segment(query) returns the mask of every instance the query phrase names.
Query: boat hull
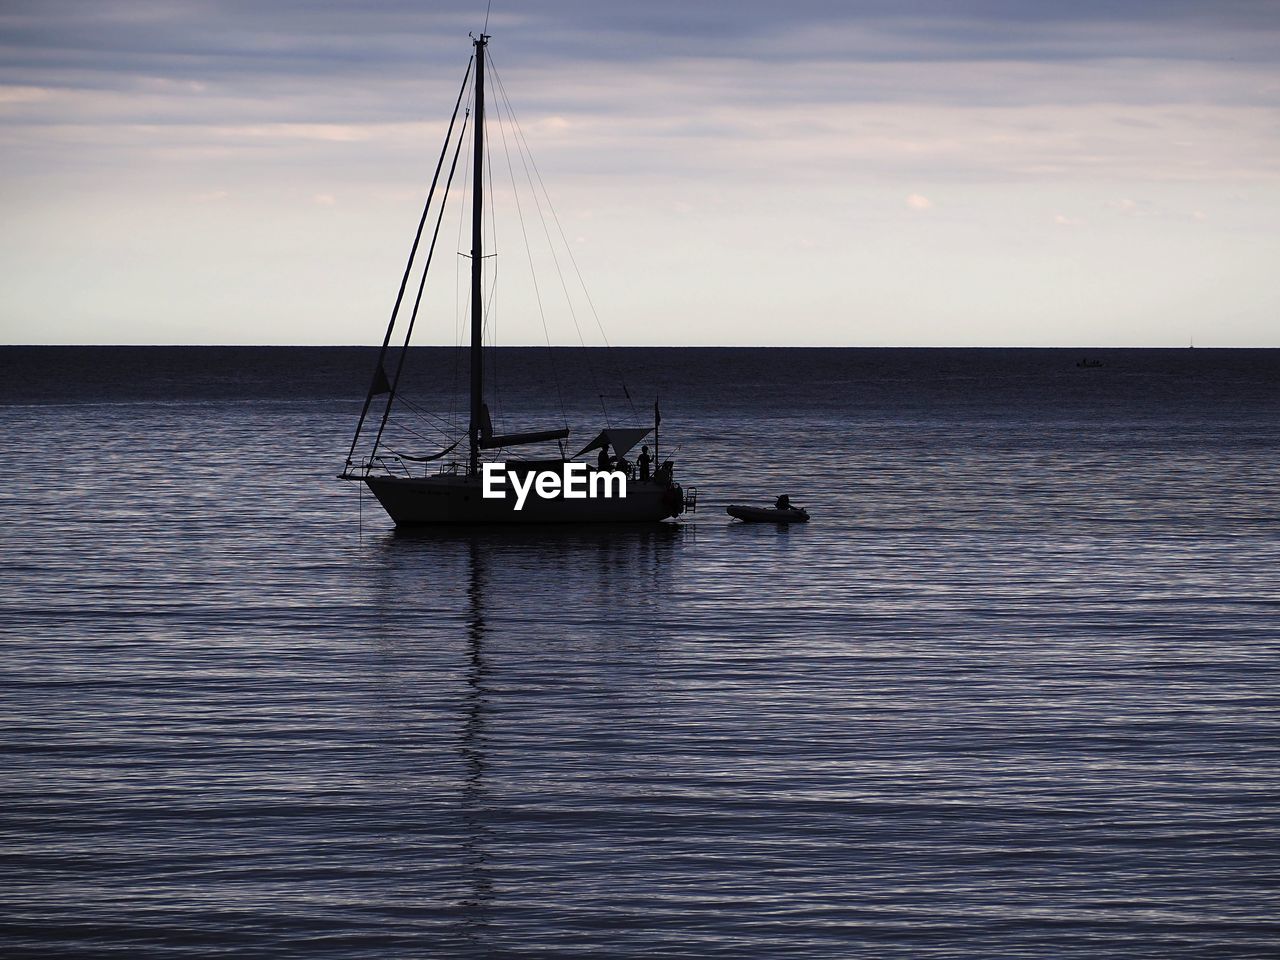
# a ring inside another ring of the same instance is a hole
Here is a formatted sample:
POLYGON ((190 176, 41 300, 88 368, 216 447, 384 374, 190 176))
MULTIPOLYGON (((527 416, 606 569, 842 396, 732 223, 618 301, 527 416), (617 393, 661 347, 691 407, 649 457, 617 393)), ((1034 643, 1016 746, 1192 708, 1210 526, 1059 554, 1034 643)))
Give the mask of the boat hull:
POLYGON ((726 506, 726 513, 745 522, 760 522, 781 523, 806 522, 810 519, 807 511, 799 508, 793 508, 786 510, 735 505, 726 506))
POLYGON ((544 499, 530 493, 521 510, 516 511, 516 496, 509 490, 504 498, 483 498, 480 479, 448 474, 419 478, 387 476, 370 476, 362 479, 398 527, 441 525, 521 524, 656 523, 683 512, 683 492, 678 484, 632 481, 627 484, 625 497, 572 499, 554 498, 544 499))

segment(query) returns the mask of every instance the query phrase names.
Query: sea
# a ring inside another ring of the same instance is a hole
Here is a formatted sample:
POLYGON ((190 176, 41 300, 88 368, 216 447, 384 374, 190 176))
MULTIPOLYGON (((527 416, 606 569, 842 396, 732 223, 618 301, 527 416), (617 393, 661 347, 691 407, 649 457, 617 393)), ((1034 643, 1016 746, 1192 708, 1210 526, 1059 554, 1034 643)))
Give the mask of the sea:
MULTIPOLYGON (((697 496, 696 510, 658 526, 397 531, 361 483, 339 481, 377 360, 376 348, 0 347, 0 426, 6 475, 0 489, 0 957, 1277 958, 1280 941, 1280 350, 762 349, 499 350, 486 358, 486 395, 509 430, 571 426, 574 445, 611 426, 658 423, 658 455, 697 496), (725 514, 729 503, 764 504, 783 492, 812 513, 807 525, 742 524, 725 514)), ((384 449, 389 469, 436 469, 394 455, 434 456, 465 405, 466 356, 418 347, 408 353, 384 449)), ((353 458, 360 464, 383 411, 377 396, 353 458)))

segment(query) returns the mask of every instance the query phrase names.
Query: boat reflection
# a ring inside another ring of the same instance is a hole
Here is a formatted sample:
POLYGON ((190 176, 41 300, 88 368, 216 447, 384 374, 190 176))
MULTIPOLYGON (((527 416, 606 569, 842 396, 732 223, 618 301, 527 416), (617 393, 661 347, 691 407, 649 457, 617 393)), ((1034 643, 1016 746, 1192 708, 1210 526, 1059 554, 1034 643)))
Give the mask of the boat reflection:
MULTIPOLYGON (((504 730, 497 718, 510 714, 510 680, 532 658, 563 650, 570 657, 574 644, 628 650, 627 658, 647 656, 666 642, 662 616, 674 591, 688 589, 677 576, 682 546, 693 541, 694 530, 681 524, 616 527, 525 529, 446 529, 389 532, 378 541, 380 568, 377 606, 380 632, 401 668, 418 678, 424 737, 430 728, 430 700, 454 716, 457 799, 440 798, 455 809, 460 835, 456 866, 463 886, 451 903, 459 938, 473 955, 484 955, 502 876, 493 853, 498 844, 496 783, 504 782, 493 764, 510 762, 512 744, 496 742, 504 730)), ((607 685, 611 677, 602 672, 598 680, 607 685)))

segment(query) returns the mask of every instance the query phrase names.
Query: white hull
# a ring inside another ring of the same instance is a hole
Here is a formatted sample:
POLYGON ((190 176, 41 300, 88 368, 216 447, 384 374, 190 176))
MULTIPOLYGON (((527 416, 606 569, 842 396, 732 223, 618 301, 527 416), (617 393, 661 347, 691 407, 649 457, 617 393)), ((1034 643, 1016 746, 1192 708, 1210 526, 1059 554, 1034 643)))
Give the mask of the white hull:
POLYGON ((628 481, 625 498, 541 499, 531 492, 520 511, 515 510, 516 496, 509 489, 504 499, 482 497, 480 479, 448 474, 427 477, 368 476, 363 479, 398 527, 446 524, 654 523, 683 513, 683 493, 679 485, 628 481))

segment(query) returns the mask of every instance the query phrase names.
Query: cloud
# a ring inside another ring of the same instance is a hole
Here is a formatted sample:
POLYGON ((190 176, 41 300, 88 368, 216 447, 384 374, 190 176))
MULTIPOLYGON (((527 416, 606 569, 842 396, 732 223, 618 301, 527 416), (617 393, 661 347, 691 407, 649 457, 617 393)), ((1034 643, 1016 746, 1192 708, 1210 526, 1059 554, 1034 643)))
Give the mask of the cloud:
POLYGON ((0 87, 0 107, 22 104, 37 103, 46 101, 53 97, 54 93, 50 90, 43 87, 7 85, 0 87))
MULTIPOLYGON (((856 5, 810 0, 781 8, 761 0, 741 0, 731 16, 672 0, 625 5, 546 1, 493 14, 491 52, 529 135, 557 152, 556 166, 575 176, 608 169, 629 175, 737 175, 797 181, 841 174, 884 179, 1025 180, 1104 176, 1163 180, 1264 179, 1280 178, 1280 141, 1273 120, 1280 96, 1275 67, 1280 8, 1226 0, 1211 9, 1190 2, 1045 4, 990 1, 964 6, 933 0, 902 4, 873 0, 856 5)), ((379 0, 355 7, 288 0, 263 5, 233 0, 105 0, 99 3, 14 0, 0 20, 0 141, 0 148, 22 145, 15 162, 42 169, 41 148, 92 144, 128 164, 132 151, 162 144, 261 158, 265 150, 292 151, 297 163, 315 163, 315 145, 372 142, 383 155, 422 147, 452 96, 469 53, 466 31, 477 27, 474 4, 379 0)), ((81 153, 87 168, 104 159, 81 153)))
MULTIPOLYGON (((1026 64, 1092 71, 1096 78, 1082 93, 1123 78, 1115 69, 1138 63, 1166 65, 1163 78, 1140 91, 1145 97, 1179 96, 1178 75, 1210 65, 1241 74, 1274 68, 1280 9, 1248 0, 1218 0, 1211 6, 1189 0, 1043 3, 994 0, 960 5, 942 0, 840 2, 836 0, 804 0, 784 5, 758 0, 737 0, 729 17, 717 5, 692 5, 683 0, 649 0, 642 4, 582 4, 577 0, 543 0, 492 15, 493 52, 506 70, 552 78, 547 65, 571 65, 555 85, 563 89, 565 76, 603 64, 629 67, 637 75, 661 73, 692 61, 750 67, 786 77, 770 67, 804 68, 777 98, 913 97, 922 85, 910 81, 914 66, 937 65, 924 81, 934 98, 972 97, 974 81, 1026 64), (876 84, 860 95, 861 82, 883 68, 898 88, 876 84), (825 65, 834 84, 809 84, 825 65)), ((251 90, 292 80, 410 84, 452 73, 468 55, 466 32, 478 28, 479 10, 472 2, 422 4, 419 0, 379 0, 358 4, 318 4, 311 0, 274 0, 270 5, 233 0, 100 0, 96 2, 9 0, 0 19, 0 80, 37 77, 59 86, 128 87, 143 77, 251 90)), ((1034 102, 1047 91, 1036 84, 996 84, 985 93, 1004 102, 1034 102)), ((1274 84, 1251 91, 1245 83, 1223 89, 1211 83, 1199 96, 1274 100, 1274 84)), ((1071 88, 1060 87, 1054 97, 1072 97, 1071 88)))
MULTIPOLYGON (((875 255, 886 283, 922 258, 963 286, 989 266, 1025 253, 1033 277, 1043 249, 1068 237, 1047 227, 1088 227, 1089 246, 1103 266, 1142 256, 1159 266, 1131 289, 1154 302, 1179 284, 1193 286, 1200 259, 1184 260, 1186 236, 1215 243, 1239 274, 1242 304, 1268 304, 1274 233, 1266 216, 1280 189, 1280 5, 1254 0, 1076 0, 858 0, 736 0, 732 6, 657 0, 636 3, 495 2, 490 52, 570 237, 588 236, 580 251, 601 272, 671 246, 671 233, 692 237, 684 256, 649 264, 679 292, 679 265, 720 249, 735 275, 760 247, 812 248, 859 260, 875 255), (827 224, 852 222, 866 233, 823 232, 827 224)), ((0 151, 5 156, 10 258, 25 257, 30 277, 99 255, 95 231, 128 218, 132 235, 163 252, 156 271, 180 277, 184 247, 168 241, 173 203, 200 201, 201 236, 213 246, 192 258, 191 277, 208 263, 252 273, 268 260, 245 251, 243 237, 307 263, 369 257, 351 269, 320 271, 349 288, 376 287, 424 193, 483 8, 470 0, 371 0, 358 4, 284 0, 7 0, 0 12, 0 151)), ((777 290, 799 289, 813 258, 788 277, 769 257, 746 283, 726 286, 724 300, 750 312, 777 290)), ((972 284, 970 300, 951 294, 940 304, 994 316, 1009 297, 1000 284, 972 284)), ((172 308, 147 287, 118 296, 117 314, 162 316, 172 308)), ((48 314, 47 286, 31 282, 21 316, 48 314)), ((813 291, 842 306, 858 294, 836 280, 813 291)), ((627 307, 635 274, 618 269, 613 298, 627 307)), ((672 309, 673 336, 687 336, 693 314, 672 309)), ((914 309, 886 293, 885 318, 914 309)), ((0 308, 18 317, 17 299, 0 294, 0 308)), ((703 290, 703 268, 685 291, 703 290)))

